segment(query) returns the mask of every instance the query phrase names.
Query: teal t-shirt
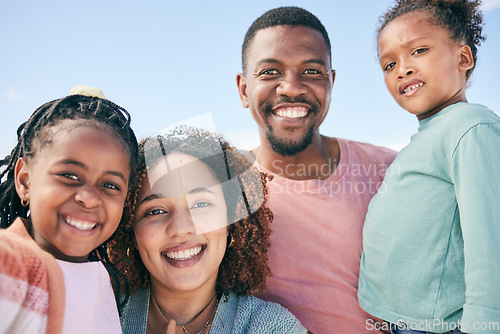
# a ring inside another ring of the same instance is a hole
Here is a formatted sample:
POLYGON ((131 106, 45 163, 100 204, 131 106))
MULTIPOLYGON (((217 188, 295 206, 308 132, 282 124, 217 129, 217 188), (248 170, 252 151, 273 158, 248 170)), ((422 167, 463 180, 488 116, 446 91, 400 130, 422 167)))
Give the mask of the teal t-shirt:
POLYGON ((443 333, 460 324, 463 332, 480 333, 500 333, 500 117, 480 104, 459 103, 448 107, 419 123, 418 133, 412 136, 410 144, 400 152, 388 170, 384 181, 377 194, 370 203, 363 231, 363 253, 361 261, 358 297, 361 307, 370 314, 393 323, 405 323, 410 329, 443 333))

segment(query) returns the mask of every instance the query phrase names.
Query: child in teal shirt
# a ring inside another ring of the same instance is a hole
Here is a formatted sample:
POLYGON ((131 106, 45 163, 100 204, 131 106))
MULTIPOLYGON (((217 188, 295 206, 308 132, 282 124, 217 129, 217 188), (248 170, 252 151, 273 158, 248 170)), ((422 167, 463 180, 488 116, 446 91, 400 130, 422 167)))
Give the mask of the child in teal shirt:
POLYGON ((500 117, 482 105, 468 103, 465 92, 467 83, 476 63, 477 47, 482 40, 482 16, 479 10, 480 0, 398 0, 395 6, 385 14, 378 32, 378 56, 388 90, 399 105, 417 117, 419 122, 418 133, 412 136, 410 144, 400 152, 388 171, 381 188, 370 204, 363 231, 364 252, 361 261, 358 298, 362 308, 369 313, 392 324, 392 333, 500 333, 500 126, 500 117))

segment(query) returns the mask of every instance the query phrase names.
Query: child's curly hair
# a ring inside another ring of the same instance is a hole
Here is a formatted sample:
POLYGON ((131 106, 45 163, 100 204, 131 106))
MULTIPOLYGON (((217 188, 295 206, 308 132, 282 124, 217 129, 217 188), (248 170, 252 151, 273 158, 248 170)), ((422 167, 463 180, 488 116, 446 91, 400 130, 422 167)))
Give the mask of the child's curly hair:
POLYGON ((121 224, 116 232, 116 236, 110 243, 108 247, 109 256, 129 279, 132 293, 136 290, 150 286, 149 273, 143 263, 136 245, 133 227, 134 214, 138 193, 146 181, 148 164, 157 159, 174 152, 184 153, 200 159, 206 164, 221 184, 226 202, 232 201, 242 193, 235 194, 235 187, 227 187, 228 174, 233 180, 237 175, 244 192, 243 201, 237 205, 228 205, 228 221, 231 222, 243 212, 247 211, 251 215, 228 226, 229 239, 224 257, 220 265, 216 285, 216 292, 219 297, 231 291, 241 295, 248 295, 255 291, 263 292, 266 288, 266 278, 272 274, 268 266, 267 250, 269 246, 270 226, 273 218, 272 213, 266 204, 267 190, 266 182, 270 177, 261 173, 240 153, 220 136, 202 130, 180 127, 168 135, 155 138, 161 145, 148 146, 146 139, 140 143, 140 160, 137 170, 137 185, 130 191, 126 206, 129 211, 127 215, 131 219, 125 224, 121 224))
POLYGON ((482 35, 483 16, 480 10, 481 0, 397 0, 395 5, 379 18, 380 25, 376 32, 378 37, 381 31, 393 20, 405 14, 413 13, 421 11, 429 14, 429 18, 431 23, 447 30, 450 34, 450 38, 460 44, 467 44, 471 49, 474 62, 474 66, 466 72, 466 79, 468 80, 474 69, 477 61, 477 47, 487 38, 482 35))

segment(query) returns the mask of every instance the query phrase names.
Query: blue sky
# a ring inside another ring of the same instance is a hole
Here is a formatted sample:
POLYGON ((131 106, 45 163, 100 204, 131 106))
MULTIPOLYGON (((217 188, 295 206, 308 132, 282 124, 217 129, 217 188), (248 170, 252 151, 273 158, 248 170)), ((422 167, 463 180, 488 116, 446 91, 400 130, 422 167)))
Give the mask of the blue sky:
MULTIPOLYGON (((285 5, 300 6, 316 14, 326 27, 332 43, 333 67, 337 71, 329 114, 321 127, 322 134, 373 143, 399 149, 405 145, 417 128, 417 119, 400 108, 387 93, 377 62, 375 48, 375 31, 379 16, 392 4, 393 0, 327 1, 306 0, 300 1, 263 0, 245 1, 129 1, 125 0, 89 1, 4 1, 0 5, 0 37, 2 48, 0 55, 0 155, 7 155, 16 143, 16 128, 39 106, 47 101, 65 96, 74 86, 83 84, 101 88, 109 99, 127 109, 132 115, 132 126, 140 138, 153 134, 171 124, 207 112, 212 113, 217 130, 240 149, 251 149, 258 145, 258 131, 248 110, 241 106, 234 77, 241 69, 241 46, 246 30, 255 19, 268 9, 285 5)), ((500 0, 483 0, 486 40, 479 49, 479 60, 467 94, 469 101, 483 104, 500 114, 500 101, 497 83, 500 73, 498 58, 500 51, 500 0)))

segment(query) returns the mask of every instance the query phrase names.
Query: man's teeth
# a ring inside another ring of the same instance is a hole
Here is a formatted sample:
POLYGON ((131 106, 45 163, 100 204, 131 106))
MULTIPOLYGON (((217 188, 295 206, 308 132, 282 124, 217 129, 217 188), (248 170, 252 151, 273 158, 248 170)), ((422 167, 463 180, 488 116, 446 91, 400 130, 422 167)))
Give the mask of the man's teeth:
POLYGON ((423 83, 420 83, 416 84, 409 86, 404 89, 404 93, 408 93, 410 91, 419 87, 423 86, 423 83))
POLYGON ((98 224, 96 223, 91 223, 87 221, 83 221, 75 218, 70 217, 66 217, 66 222, 70 225, 75 227, 81 230, 87 231, 92 229, 98 224))
POLYGON ((307 112, 307 109, 302 107, 300 108, 294 108, 292 107, 288 108, 279 109, 276 114, 280 117, 293 118, 300 118, 306 116, 307 112))
POLYGON ((167 252, 164 254, 169 258, 175 260, 187 260, 200 253, 202 249, 202 246, 198 246, 193 248, 181 251, 167 252))

